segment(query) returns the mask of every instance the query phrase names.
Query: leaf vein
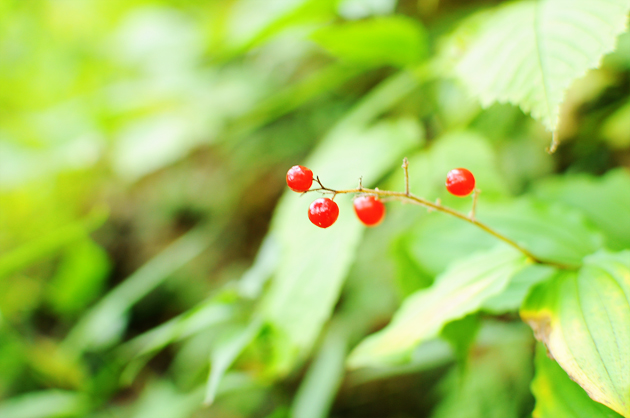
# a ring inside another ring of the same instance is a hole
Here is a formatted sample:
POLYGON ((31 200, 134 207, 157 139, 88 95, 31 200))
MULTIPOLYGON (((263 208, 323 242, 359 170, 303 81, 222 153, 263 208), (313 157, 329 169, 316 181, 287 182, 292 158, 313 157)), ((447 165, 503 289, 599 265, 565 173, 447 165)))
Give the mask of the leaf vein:
POLYGON ((540 68, 546 107, 547 107, 547 115, 549 119, 549 123, 555 128, 555 123, 552 119, 551 104, 549 95, 550 87, 546 76, 545 75, 547 71, 547 63, 542 50, 542 43, 541 22, 540 24, 542 10, 541 9, 540 1, 535 2, 534 21, 534 29, 536 49, 536 54, 540 68))
MULTIPOLYGON (((589 334, 594 347, 600 359, 602 365, 608 376, 610 382, 613 383, 613 389, 619 398, 617 399, 623 399, 623 398, 614 384, 610 372, 596 343, 591 330, 584 314, 582 302, 580 295, 579 288, 577 288, 576 291, 576 295, 577 303, 579 307, 579 311, 582 316, 582 321, 586 328, 589 334)), ((576 287, 579 287, 577 280, 575 280, 576 287)))

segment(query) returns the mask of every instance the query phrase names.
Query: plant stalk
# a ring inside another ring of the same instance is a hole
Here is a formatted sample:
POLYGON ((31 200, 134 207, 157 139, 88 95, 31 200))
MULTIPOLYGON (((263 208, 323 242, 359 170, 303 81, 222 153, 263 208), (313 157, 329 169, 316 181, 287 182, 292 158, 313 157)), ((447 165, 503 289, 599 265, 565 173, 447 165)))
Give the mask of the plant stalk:
POLYGON ((434 203, 422 198, 409 193, 406 186, 406 192, 399 192, 365 188, 361 187, 356 189, 336 190, 324 187, 318 177, 314 179, 320 186, 319 188, 311 189, 306 192, 316 191, 332 193, 333 195, 342 194, 359 193, 372 194, 381 197, 389 197, 423 206, 429 209, 445 213, 459 219, 472 224, 519 251, 535 263, 547 265, 561 269, 567 270, 576 269, 577 267, 564 264, 552 261, 543 260, 533 254, 528 250, 509 238, 471 216, 470 217, 451 208, 443 206, 439 203, 434 203))

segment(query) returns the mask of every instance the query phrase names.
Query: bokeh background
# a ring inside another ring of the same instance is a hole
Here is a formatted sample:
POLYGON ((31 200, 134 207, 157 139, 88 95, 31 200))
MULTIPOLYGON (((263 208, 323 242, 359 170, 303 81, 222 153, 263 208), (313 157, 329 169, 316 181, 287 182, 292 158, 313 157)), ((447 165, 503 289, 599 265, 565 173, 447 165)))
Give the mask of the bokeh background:
POLYGON ((385 224, 366 231, 352 216, 349 196, 339 196, 342 214, 333 229, 313 232, 305 213, 310 199, 286 192, 285 173, 294 164, 308 164, 330 187, 351 188, 362 175, 365 185, 401 190, 401 157, 409 156, 413 192, 467 210, 471 202, 445 197, 441 184, 448 169, 462 165, 474 170, 485 202, 504 201, 535 191, 542 200, 562 199, 552 181, 574 174, 582 184, 608 180, 611 189, 630 167, 630 38, 623 34, 617 50, 573 86, 562 109, 561 148, 552 156, 545 152, 551 137, 540 124, 509 104, 483 110, 454 79, 430 72, 430 60, 456 52, 458 40, 447 37, 464 17, 502 2, 492 0, 5 0, 0 3, 0 417, 93 417, 174 418, 197 417, 469 417, 461 412, 482 411, 479 416, 507 418, 530 415, 534 402, 528 387, 532 375, 533 337, 512 312, 493 320, 482 315, 458 326, 480 330, 473 350, 462 353, 439 341, 418 352, 410 364, 386 368, 345 371, 344 356, 359 339, 385 325, 403 297, 426 285, 456 257, 491 245, 493 239, 465 230, 440 215, 391 202, 385 224), (291 331, 297 340, 288 343, 268 323, 291 331), (228 372, 207 384, 211 356, 214 369, 228 372), (463 361, 476 373, 461 374, 463 361), (336 256, 320 258, 332 246, 336 256), (216 396, 211 406, 201 403, 216 396))

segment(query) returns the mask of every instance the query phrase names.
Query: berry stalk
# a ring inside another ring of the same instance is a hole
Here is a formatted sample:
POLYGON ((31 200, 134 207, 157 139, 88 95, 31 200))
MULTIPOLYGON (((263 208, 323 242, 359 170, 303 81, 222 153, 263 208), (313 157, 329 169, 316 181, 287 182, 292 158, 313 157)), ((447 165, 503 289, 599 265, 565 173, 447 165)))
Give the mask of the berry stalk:
MULTIPOLYGON (((408 192, 401 192, 364 188, 360 183, 358 188, 353 189, 339 190, 332 189, 324 186, 318 176, 313 179, 320 187, 304 191, 303 193, 313 192, 328 193, 333 194, 333 199, 338 194, 356 194, 360 193, 395 199, 422 206, 426 208, 444 213, 472 224, 519 251, 532 260, 534 263, 547 265, 562 269, 574 269, 577 267, 551 261, 541 259, 533 254, 528 250, 509 238, 485 224, 479 221, 472 216, 468 216, 453 209, 442 205, 439 203, 435 203, 414 195, 408 192)), ((408 190, 408 182, 405 189, 408 190)))

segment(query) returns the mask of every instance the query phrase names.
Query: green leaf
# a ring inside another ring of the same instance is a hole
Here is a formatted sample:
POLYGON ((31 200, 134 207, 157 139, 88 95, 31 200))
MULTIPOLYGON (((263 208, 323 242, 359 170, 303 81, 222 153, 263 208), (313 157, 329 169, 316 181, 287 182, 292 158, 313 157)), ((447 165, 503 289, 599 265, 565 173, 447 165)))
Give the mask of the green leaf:
POLYGON ((173 273, 200 254, 211 244, 216 237, 216 231, 210 230, 203 225, 188 232, 166 248, 132 274, 122 283, 108 293, 93 307, 83 315, 67 336, 63 344, 68 351, 78 353, 89 348, 99 348, 111 346, 122 334, 126 326, 128 311, 139 300, 166 280, 173 273))
POLYGON ((76 417, 85 416, 85 413, 88 408, 88 403, 85 396, 75 392, 56 390, 46 390, 48 391, 33 392, 10 399, 0 404, 0 416, 4 418, 39 418, 62 417, 76 417))
MULTIPOLYGON (((409 177, 411 190, 417 195, 430 199, 441 198, 450 202, 454 205, 461 202, 461 198, 456 198, 445 192, 444 180, 448 172, 454 167, 465 167, 474 173, 477 183, 483 186, 484 196, 505 195, 509 189, 499 169, 499 163, 496 153, 486 138, 475 131, 458 131, 448 133, 433 142, 430 148, 424 149, 409 158, 409 177)), ((392 176, 388 189, 399 189, 404 183, 403 173, 401 169, 392 176)))
MULTIPOLYGON (((579 211, 559 205, 539 201, 526 197, 517 200, 501 203, 480 201, 477 210, 477 218, 499 232, 513 240, 542 259, 575 265, 579 265, 584 257, 597 251, 602 245, 602 235, 590 226, 579 211)), ((451 263, 474 251, 492 248, 498 242, 496 238, 476 227, 460 220, 440 213, 432 213, 415 224, 408 234, 409 252, 420 268, 434 274, 439 274, 451 263)))
POLYGON ((51 280, 48 295, 49 302, 56 312, 65 315, 78 313, 94 300, 100 293, 110 269, 109 257, 103 249, 91 240, 87 239, 69 248, 65 256, 62 260, 55 275, 51 280))
POLYGON ((261 294, 264 286, 273 274, 278 264, 280 257, 280 250, 279 245, 273 233, 269 233, 264 239, 259 249, 253 264, 241 277, 238 283, 238 292, 241 297, 249 299, 255 299, 261 294))
POLYGON ((618 414, 601 404, 590 399, 577 383, 573 382, 567 374, 556 362, 549 358, 543 345, 538 343, 535 360, 536 374, 531 386, 531 390, 536 399, 536 406, 533 414, 533 418, 621 418, 618 414))
POLYGON ((343 380, 345 369, 344 364, 348 346, 349 330, 340 323, 332 323, 321 346, 306 374, 293 400, 291 417, 298 418, 328 418, 332 403, 343 380))
POLYGON ((604 65, 609 68, 616 70, 622 71, 630 69, 630 31, 627 31, 618 37, 617 49, 613 53, 606 56, 604 60, 604 65))
POLYGON ((475 314, 470 314, 460 319, 450 322, 444 326, 440 334, 441 338, 445 339, 451 346, 455 354, 460 365, 465 368, 467 364, 468 355, 479 329, 481 324, 479 315, 475 314))
POLYGON ((586 71, 599 65, 603 55, 614 50, 617 36, 625 31, 630 3, 626 0, 532 0, 514 2, 477 15, 461 28, 458 34, 478 29, 457 65, 456 74, 485 107, 495 102, 512 103, 542 122, 550 130, 555 131, 558 124, 560 105, 564 99, 566 91, 574 80, 584 75, 586 71))
POLYGON ((236 359, 243 351, 256 337, 262 329, 262 322, 261 318, 254 318, 248 325, 234 332, 227 338, 217 344, 212 351, 210 358, 211 365, 204 402, 207 405, 213 403, 219 387, 221 380, 229 368, 236 359))
POLYGON ((220 298, 213 298, 195 307, 190 309, 184 313, 136 337, 119 348, 122 359, 127 364, 120 381, 131 384, 136 375, 157 352, 173 342, 182 340, 214 326, 225 323, 236 316, 236 310, 230 301, 225 301, 220 298))
POLYGON ((604 138, 613 149, 624 149, 630 147, 630 101, 627 101, 626 103, 614 112, 611 116, 607 118, 602 127, 601 132, 604 138))
POLYGON ((434 277, 442 272, 452 263, 467 256, 473 252, 483 250, 488 250, 497 245, 498 241, 493 237, 474 226, 455 218, 442 213, 431 213, 419 220, 409 231, 406 235, 410 257, 422 269, 434 277))
POLYGON ((27 267, 31 264, 44 258, 52 255, 59 251, 69 244, 85 239, 91 231, 96 229, 102 225, 107 218, 108 214, 106 210, 102 208, 97 208, 90 213, 86 218, 72 223, 64 227, 43 235, 38 239, 30 242, 18 248, 3 254, 0 258, 0 278, 16 272, 27 267))
POLYGON ((348 376, 347 380, 349 387, 358 386, 367 383, 379 380, 389 379, 400 376, 419 373, 452 364, 455 359, 451 346, 445 341, 439 338, 436 338, 421 344, 413 350, 410 362, 402 365, 394 365, 386 367, 367 367, 352 371, 348 376))
POLYGON ((177 387, 167 380, 155 380, 150 382, 144 388, 138 399, 133 403, 133 414, 129 418, 151 418, 155 417, 166 418, 186 418, 191 416, 198 410, 202 395, 201 391, 196 389, 188 393, 179 391, 177 387))
POLYGON ((427 34, 418 21, 402 16, 390 16, 343 23, 339 25, 324 27, 313 34, 312 39, 337 58, 361 65, 389 65, 401 67, 419 62, 427 53, 427 34))
POLYGON ((533 286, 550 279, 557 274, 557 270, 548 266, 537 264, 529 266, 520 272, 514 275, 505 289, 499 294, 486 300, 482 306, 482 310, 496 315, 508 312, 517 312, 533 286))
POLYGON ((530 250, 534 255, 547 261, 552 261, 574 265, 579 265, 584 257, 601 249, 603 238, 599 232, 591 227, 580 212, 555 204, 550 204, 525 197, 503 205, 493 205, 486 208, 482 202, 478 208, 478 219, 530 250))
POLYGON ((396 270, 396 279, 399 292, 403 298, 408 296, 416 291, 430 286, 433 281, 433 276, 423 271, 411 255, 409 251, 409 245, 407 236, 403 236, 393 242, 391 251, 396 270))
POLYGON ((519 323, 504 324, 486 323, 480 332, 474 356, 471 356, 470 363, 464 371, 454 368, 439 382, 438 387, 443 394, 443 398, 432 411, 431 418, 518 418, 524 416, 523 411, 529 402, 530 395, 528 386, 531 379, 531 338, 526 327, 519 323))
MULTIPOLYGON (((263 298, 263 314, 269 323, 278 331, 278 344, 289 344, 279 351, 285 352, 287 348, 292 355, 283 357, 284 364, 278 366, 284 373, 294 359, 309 350, 336 303, 344 280, 354 259, 355 252, 364 228, 354 217, 351 199, 347 196, 338 196, 336 200, 340 208, 339 218, 333 226, 324 230, 317 228, 308 221, 306 214, 311 200, 288 191, 283 198, 274 216, 272 230, 281 248, 281 256, 278 267, 268 290, 263 298)), ((365 185, 375 183, 407 149, 421 144, 422 131, 416 122, 408 119, 393 121, 383 121, 368 129, 352 128, 337 129, 322 143, 315 153, 305 164, 329 187, 341 188, 354 187, 361 175, 365 185)))
POLYGON ((521 310, 521 317, 534 329, 537 339, 544 342, 553 357, 575 382, 582 386, 593 400, 602 403, 626 417, 630 417, 630 251, 614 254, 603 252, 585 258, 583 267, 578 273, 566 272, 555 279, 537 286, 528 297, 521 310))
POLYGON ((625 169, 616 169, 599 178, 595 178, 587 175, 581 175, 550 178, 536 185, 534 192, 538 197, 553 202, 559 202, 578 209, 584 213, 605 235, 607 246, 613 250, 621 250, 630 248, 630 216, 620 216, 620 214, 627 214, 630 207, 630 172, 625 169))
POLYGON ((479 309, 485 300, 501 292, 507 285, 511 277, 527 265, 526 257, 513 249, 501 247, 471 256, 458 262, 437 278, 433 286, 415 293, 408 297, 394 316, 390 324, 382 330, 366 338, 354 349, 349 358, 349 365, 353 367, 398 362, 405 359, 413 348, 422 342, 437 336, 446 323, 463 317, 479 309))
POLYGON ((222 23, 218 29, 228 29, 228 33, 219 35, 225 37, 225 41, 234 49, 230 52, 230 56, 236 56, 265 43, 289 29, 302 28, 309 25, 325 23, 334 17, 337 0, 292 0, 279 3, 250 3, 246 2, 238 3, 233 8, 230 23, 226 28, 222 23))

